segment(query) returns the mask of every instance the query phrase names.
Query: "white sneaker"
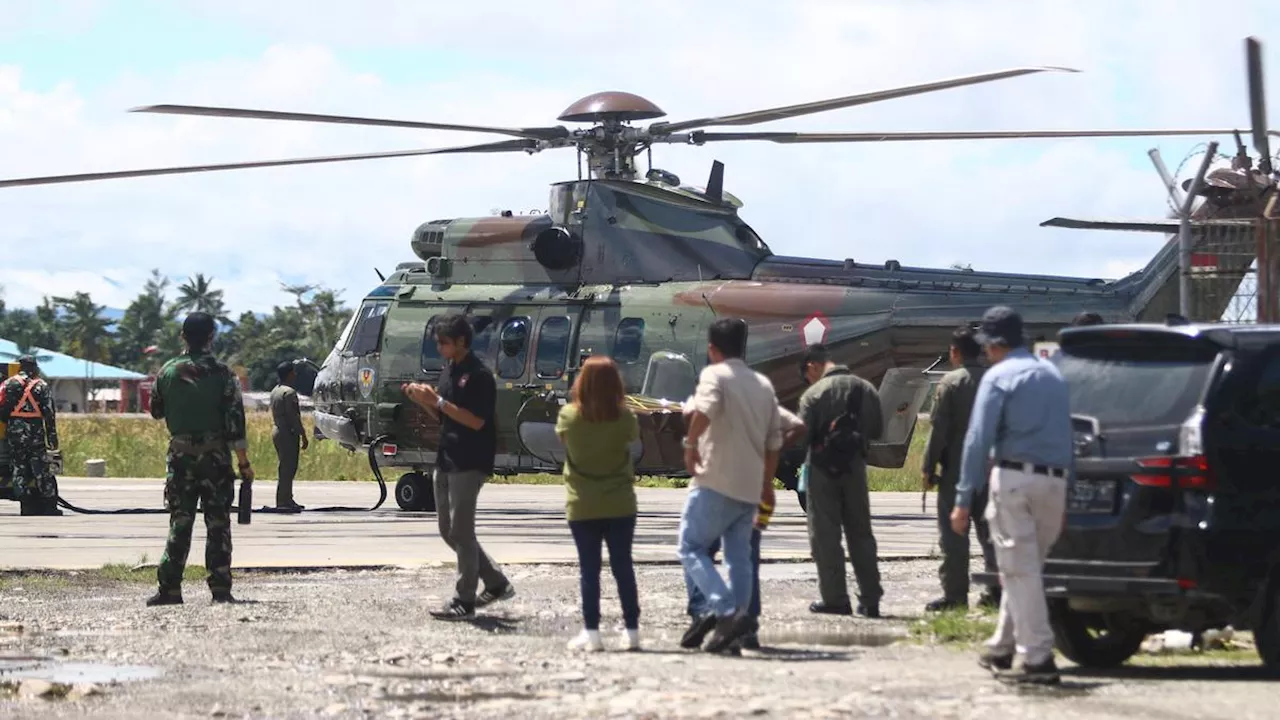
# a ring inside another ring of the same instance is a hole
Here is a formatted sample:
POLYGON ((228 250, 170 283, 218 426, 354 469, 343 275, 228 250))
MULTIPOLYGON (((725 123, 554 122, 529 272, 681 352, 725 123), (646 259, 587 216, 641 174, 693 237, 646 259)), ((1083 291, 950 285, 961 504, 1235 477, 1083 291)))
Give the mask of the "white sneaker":
POLYGON ((598 630, 588 630, 584 629, 574 638, 568 642, 567 647, 571 650, 581 650, 589 652, 595 652, 602 651, 604 647, 598 630))
POLYGON ((641 649, 640 638, 638 629, 626 629, 622 636, 622 640, 621 649, 628 651, 636 651, 641 649))

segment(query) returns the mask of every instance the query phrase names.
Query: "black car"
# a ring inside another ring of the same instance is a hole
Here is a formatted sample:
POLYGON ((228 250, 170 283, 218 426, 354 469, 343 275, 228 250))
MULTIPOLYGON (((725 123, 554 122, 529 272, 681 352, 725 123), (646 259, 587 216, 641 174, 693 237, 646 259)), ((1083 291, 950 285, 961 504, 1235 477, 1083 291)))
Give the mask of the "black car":
POLYGON ((1066 524, 1045 565, 1044 581, 1057 648, 1070 660, 1085 667, 1118 666, 1137 652, 1147 634, 1173 629, 1196 633, 1227 626, 1253 630, 1259 655, 1269 671, 1280 673, 1280 326, 1172 325, 1093 325, 1060 332, 1060 354, 1054 359, 1069 384, 1076 444, 1076 468, 1068 488, 1066 524))

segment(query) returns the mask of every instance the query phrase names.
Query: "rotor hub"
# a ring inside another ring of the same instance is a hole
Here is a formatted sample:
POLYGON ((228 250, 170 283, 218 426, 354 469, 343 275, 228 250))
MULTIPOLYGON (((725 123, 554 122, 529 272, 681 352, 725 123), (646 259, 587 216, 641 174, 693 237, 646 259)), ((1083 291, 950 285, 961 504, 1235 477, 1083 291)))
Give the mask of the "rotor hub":
POLYGON ((665 112, 654 103, 638 95, 620 91, 603 91, 581 98, 563 111, 556 119, 566 122, 625 122, 658 118, 666 116, 665 112))

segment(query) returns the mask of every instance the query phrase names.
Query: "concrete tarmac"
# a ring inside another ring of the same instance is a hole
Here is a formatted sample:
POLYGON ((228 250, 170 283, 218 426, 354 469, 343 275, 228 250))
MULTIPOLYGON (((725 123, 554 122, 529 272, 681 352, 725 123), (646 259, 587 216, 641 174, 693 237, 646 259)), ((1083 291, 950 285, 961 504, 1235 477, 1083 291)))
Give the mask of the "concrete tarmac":
MULTIPOLYGON (((295 499, 309 509, 298 514, 255 513, 249 525, 233 524, 233 563, 235 568, 410 567, 454 563, 454 556, 439 536, 434 513, 408 513, 397 508, 390 485, 387 499, 377 511, 318 512, 312 509, 329 506, 372 507, 380 495, 375 482, 295 482, 295 499)), ((0 502, 0 569, 93 569, 109 563, 154 564, 163 552, 168 526, 167 514, 82 515, 68 512, 61 517, 21 517, 16 502, 0 502)), ((576 551, 564 517, 565 490, 562 486, 488 485, 481 491, 476 531, 483 547, 500 564, 576 562, 576 551)), ((920 495, 913 493, 872 493, 873 524, 880 558, 926 557, 937 552, 937 530, 932 493, 925 513, 921 514, 920 495)), ((676 562, 676 539, 686 490, 638 488, 639 516, 633 553, 637 562, 676 562)), ((60 478, 61 497, 82 509, 163 508, 162 479, 60 478)), ((778 492, 779 505, 764 536, 761 555, 767 560, 807 560, 810 556, 804 516, 793 492, 778 492)), ((203 564, 204 540, 203 520, 197 517, 188 564, 203 564)), ((275 482, 254 482, 254 509, 274 504, 275 482)))

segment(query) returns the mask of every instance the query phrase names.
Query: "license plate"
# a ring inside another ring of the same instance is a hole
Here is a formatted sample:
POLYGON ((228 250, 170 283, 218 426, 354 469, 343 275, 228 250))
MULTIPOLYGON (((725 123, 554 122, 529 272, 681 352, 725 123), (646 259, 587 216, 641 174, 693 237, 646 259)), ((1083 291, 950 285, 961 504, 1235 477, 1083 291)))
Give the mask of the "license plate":
POLYGON ((1102 480, 1076 479, 1070 486, 1067 499, 1068 511, 1072 513, 1103 514, 1114 513, 1116 501, 1117 482, 1113 480, 1102 480))

